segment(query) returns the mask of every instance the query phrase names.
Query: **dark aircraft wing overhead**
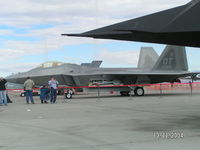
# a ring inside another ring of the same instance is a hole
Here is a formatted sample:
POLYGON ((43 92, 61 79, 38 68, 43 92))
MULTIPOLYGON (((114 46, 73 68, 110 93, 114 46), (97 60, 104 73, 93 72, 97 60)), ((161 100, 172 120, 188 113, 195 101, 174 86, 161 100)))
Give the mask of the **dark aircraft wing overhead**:
POLYGON ((200 21, 199 17, 200 11, 200 0, 194 0, 185 5, 170 9, 138 18, 126 21, 108 26, 90 31, 79 34, 63 34, 61 35, 73 36, 86 37, 90 37, 102 39, 113 39, 117 40, 136 41, 165 44, 185 46, 200 47, 200 21))

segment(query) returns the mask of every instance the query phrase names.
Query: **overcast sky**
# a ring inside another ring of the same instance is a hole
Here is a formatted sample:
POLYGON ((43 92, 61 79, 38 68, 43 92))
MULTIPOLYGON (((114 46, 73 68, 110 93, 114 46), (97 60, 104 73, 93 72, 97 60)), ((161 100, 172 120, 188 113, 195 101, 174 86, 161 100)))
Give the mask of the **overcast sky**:
MULTIPOLYGON (((83 62, 89 62, 95 59, 104 60, 103 67, 133 67, 137 66, 137 63, 140 47, 145 46, 152 46, 160 53, 163 49, 165 45, 136 42, 126 42, 110 40, 99 40, 86 38, 63 37, 59 34, 66 33, 78 33, 90 30, 107 25, 130 19, 181 5, 182 5, 190 1, 188 0, 170 0, 166 1, 158 0, 72 0, 7 0, 5 1, 1 0, 0 3, 1 8, 0 11, 0 51, 1 55, 0 60, 0 64, 1 76, 6 76, 15 73, 29 70, 44 62, 53 60, 79 64, 83 62)), ((190 70, 200 70, 199 64, 197 62, 200 55, 200 50, 195 48, 187 48, 190 70)))

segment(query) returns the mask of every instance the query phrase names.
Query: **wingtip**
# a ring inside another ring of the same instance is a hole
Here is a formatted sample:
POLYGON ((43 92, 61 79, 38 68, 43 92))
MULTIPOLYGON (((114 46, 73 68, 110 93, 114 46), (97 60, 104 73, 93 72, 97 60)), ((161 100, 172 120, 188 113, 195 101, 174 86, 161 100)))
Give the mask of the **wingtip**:
POLYGON ((61 36, 67 36, 80 37, 94 37, 92 35, 88 34, 61 34, 61 36))
POLYGON ((61 36, 80 36, 80 34, 61 34, 61 36))

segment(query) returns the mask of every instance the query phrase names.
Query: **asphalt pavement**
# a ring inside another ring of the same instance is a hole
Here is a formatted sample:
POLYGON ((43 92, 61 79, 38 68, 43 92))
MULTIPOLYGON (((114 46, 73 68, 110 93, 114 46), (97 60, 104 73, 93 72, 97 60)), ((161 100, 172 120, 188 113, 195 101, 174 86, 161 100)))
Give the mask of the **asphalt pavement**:
POLYGON ((34 96, 36 103, 26 105, 24 97, 10 95, 13 103, 6 106, 0 106, 0 150, 148 150, 169 150, 173 149, 178 150, 194 150, 199 149, 200 133, 200 95, 195 93, 192 97, 190 94, 178 94, 174 93, 168 95, 150 94, 143 97, 137 97, 133 96, 129 97, 121 97, 117 95, 110 96, 109 95, 98 98, 94 95, 90 96, 86 95, 75 95, 72 100, 66 103, 61 95, 58 97, 57 104, 41 104, 39 98, 34 96))

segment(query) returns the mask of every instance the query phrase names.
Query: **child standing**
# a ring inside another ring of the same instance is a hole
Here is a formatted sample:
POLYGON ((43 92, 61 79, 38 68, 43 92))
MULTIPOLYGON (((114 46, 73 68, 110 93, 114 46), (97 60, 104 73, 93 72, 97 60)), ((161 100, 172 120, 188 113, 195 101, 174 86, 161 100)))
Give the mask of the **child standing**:
POLYGON ((41 89, 40 90, 40 95, 41 103, 47 103, 48 99, 49 99, 49 95, 50 91, 48 87, 44 85, 44 87, 43 85, 41 89))

